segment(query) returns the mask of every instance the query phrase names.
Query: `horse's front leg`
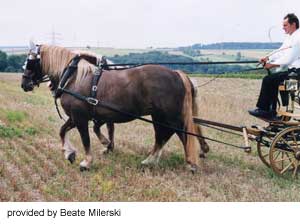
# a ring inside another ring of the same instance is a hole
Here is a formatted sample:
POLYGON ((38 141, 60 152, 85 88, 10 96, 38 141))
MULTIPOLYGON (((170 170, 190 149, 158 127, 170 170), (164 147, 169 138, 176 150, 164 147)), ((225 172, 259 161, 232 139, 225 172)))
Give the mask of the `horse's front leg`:
POLYGON ((88 120, 82 120, 78 122, 77 121, 76 126, 77 128, 81 137, 82 142, 85 150, 85 154, 86 154, 85 158, 80 164, 80 171, 82 171, 89 170, 92 163, 93 158, 92 156, 90 144, 90 139, 88 125, 88 120))
POLYGON ((69 118, 63 125, 60 130, 60 136, 63 148, 64 155, 66 159, 70 161, 72 163, 74 162, 76 158, 76 154, 77 150, 76 149, 70 142, 66 135, 68 131, 75 127, 75 126, 71 119, 69 118))

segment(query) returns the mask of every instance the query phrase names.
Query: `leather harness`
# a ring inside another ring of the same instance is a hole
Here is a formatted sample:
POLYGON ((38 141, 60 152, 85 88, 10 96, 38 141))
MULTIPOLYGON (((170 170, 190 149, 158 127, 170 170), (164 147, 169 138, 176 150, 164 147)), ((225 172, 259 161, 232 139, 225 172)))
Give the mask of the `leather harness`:
POLYGON ((54 98, 57 111, 61 119, 63 119, 57 105, 57 100, 64 92, 74 96, 76 98, 78 98, 84 101, 85 101, 93 106, 93 118, 95 114, 95 107, 98 103, 99 102, 96 98, 97 94, 98 84, 103 72, 103 69, 106 68, 106 59, 102 59, 100 65, 97 67, 92 79, 92 83, 90 95, 89 97, 82 96, 69 90, 65 89, 66 84, 67 82, 74 73, 77 68, 78 68, 78 64, 81 59, 80 55, 76 55, 71 61, 68 66, 64 69, 62 76, 57 89, 55 92, 54 98))

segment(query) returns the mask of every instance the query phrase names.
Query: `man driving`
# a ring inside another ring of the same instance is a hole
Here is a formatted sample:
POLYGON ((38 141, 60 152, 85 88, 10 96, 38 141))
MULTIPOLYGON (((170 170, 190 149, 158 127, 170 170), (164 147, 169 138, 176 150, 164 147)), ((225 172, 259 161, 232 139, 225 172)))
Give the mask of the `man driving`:
POLYGON ((275 73, 268 75, 263 78, 259 97, 256 106, 258 108, 249 111, 250 114, 254 116, 272 120, 276 118, 276 106, 278 91, 279 84, 285 80, 292 71, 300 75, 300 40, 299 21, 296 15, 292 13, 285 15, 283 22, 283 29, 287 35, 281 47, 269 54, 271 56, 263 57, 260 61, 264 66, 265 69, 278 68, 282 69, 287 67, 289 70, 275 73))

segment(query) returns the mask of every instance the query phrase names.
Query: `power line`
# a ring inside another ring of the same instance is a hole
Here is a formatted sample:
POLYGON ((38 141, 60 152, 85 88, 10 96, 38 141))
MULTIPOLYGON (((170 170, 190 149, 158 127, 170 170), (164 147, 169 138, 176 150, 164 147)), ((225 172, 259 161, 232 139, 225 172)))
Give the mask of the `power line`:
POLYGON ((51 33, 46 34, 49 35, 50 35, 50 44, 53 45, 57 45, 59 44, 58 40, 62 40, 61 33, 55 32, 55 30, 53 26, 52 29, 51 33))

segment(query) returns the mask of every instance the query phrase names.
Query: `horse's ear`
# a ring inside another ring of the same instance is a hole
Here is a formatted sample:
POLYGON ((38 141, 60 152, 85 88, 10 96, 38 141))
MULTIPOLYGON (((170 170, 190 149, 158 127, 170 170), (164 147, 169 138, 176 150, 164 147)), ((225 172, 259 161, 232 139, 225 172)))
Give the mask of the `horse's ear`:
POLYGON ((34 42, 31 40, 29 42, 29 47, 30 51, 35 51, 36 50, 36 46, 34 42))

